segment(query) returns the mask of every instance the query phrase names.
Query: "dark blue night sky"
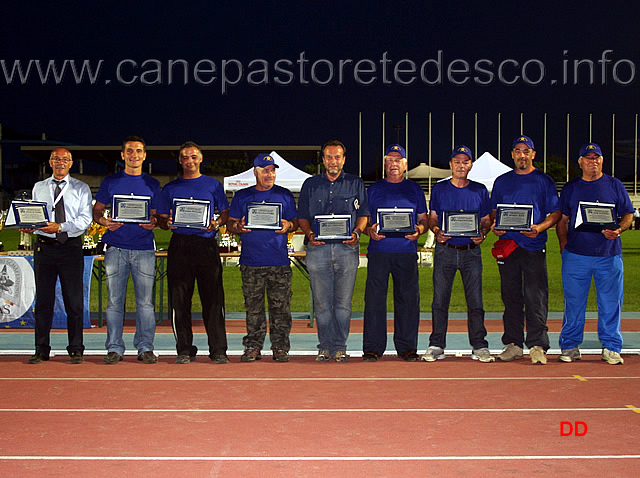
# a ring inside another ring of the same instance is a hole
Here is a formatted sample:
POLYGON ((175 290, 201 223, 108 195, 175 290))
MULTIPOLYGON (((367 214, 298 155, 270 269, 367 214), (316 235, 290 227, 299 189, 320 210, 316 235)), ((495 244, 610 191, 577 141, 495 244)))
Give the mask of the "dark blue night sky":
POLYGON ((548 112, 549 154, 565 155, 566 113, 571 113, 571 155, 588 139, 588 113, 594 113, 594 141, 602 143, 606 157, 611 148, 611 114, 616 113, 616 140, 633 140, 635 115, 638 111, 639 30, 627 4, 579 2, 282 2, 103 2, 97 3, 51 2, 36 8, 29 2, 3 9, 0 49, 4 70, 0 72, 0 123, 24 134, 46 133, 48 137, 76 144, 116 145, 128 134, 143 135, 149 144, 172 145, 190 138, 202 144, 261 144, 318 145, 330 138, 340 138, 349 146, 347 169, 357 168, 358 112, 363 112, 364 172, 375 168, 382 148, 381 113, 387 112, 386 142, 396 142, 395 124, 404 123, 405 112, 409 112, 409 166, 427 160, 427 114, 432 111, 433 164, 446 165, 451 144, 450 116, 456 112, 456 142, 473 146, 473 114, 479 113, 479 154, 486 150, 497 156, 496 114, 502 112, 502 160, 506 163, 510 139, 520 133, 520 113, 525 113, 525 131, 541 145, 543 113, 548 112), (18 59, 25 71, 29 61, 38 59, 45 66, 49 60, 103 63, 95 84, 76 85, 70 68, 59 85, 41 83, 33 66, 27 84, 21 84, 15 69, 11 85, 6 78, 18 59), (243 64, 243 78, 222 94, 221 66, 226 59, 230 81, 238 76, 237 63, 243 64), (576 86, 573 74, 574 59, 593 62, 594 80, 590 83, 589 65, 582 65, 576 86), (183 60, 176 65, 169 85, 169 62, 183 60), (187 64, 188 84, 184 84, 182 64, 187 64), (342 85, 338 77, 340 61, 344 63, 342 85), (436 60, 442 54, 439 85, 436 60), (419 67, 428 59, 424 80, 419 67), (304 57, 304 79, 300 73, 301 53, 304 57), (407 71, 394 78, 394 67, 407 71), (603 54, 606 61, 604 85, 602 79, 603 54), (448 66, 458 72, 447 77, 448 66), (257 71, 266 63, 269 73, 257 71), (207 72, 212 62, 217 73, 207 72), (359 61, 360 76, 353 75, 359 61), (199 77, 193 70, 200 61, 199 77), (383 79, 383 59, 388 71, 383 79), (501 61, 503 78, 497 76, 501 61))

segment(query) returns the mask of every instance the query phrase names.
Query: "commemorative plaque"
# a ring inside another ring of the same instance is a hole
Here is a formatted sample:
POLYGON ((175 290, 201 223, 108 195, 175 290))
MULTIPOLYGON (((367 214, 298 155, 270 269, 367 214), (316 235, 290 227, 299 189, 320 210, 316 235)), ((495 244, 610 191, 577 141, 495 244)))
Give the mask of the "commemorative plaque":
POLYGON ((533 223, 533 205, 524 204, 497 204, 496 223, 494 229, 499 230, 526 231, 530 231, 533 223))
POLYGON ((211 221, 211 213, 210 215, 211 203, 209 200, 201 200, 190 198, 173 198, 173 211, 172 226, 203 229, 207 229, 211 221))
POLYGON ((379 226, 378 233, 390 237, 404 237, 405 235, 415 233, 414 222, 414 210, 411 208, 378 208, 378 221, 379 226))
POLYGON ((606 203, 579 201, 578 206, 577 215, 575 223, 576 230, 587 232, 600 232, 604 229, 617 229, 620 227, 616 219, 615 208, 615 204, 606 203))
POLYGON ((476 237, 481 235, 480 230, 479 211, 469 211, 459 210, 457 211, 443 211, 442 216, 442 225, 441 227, 445 236, 456 237, 476 237))
POLYGON ((352 239, 351 224, 351 215, 317 215, 315 218, 315 239, 320 241, 329 240, 348 240, 352 239))
POLYGON ((277 230, 282 229, 281 216, 282 204, 278 203, 262 202, 249 202, 247 205, 247 209, 245 223, 245 228, 250 229, 268 229, 277 230))
POLYGON ((46 226, 49 221, 46 202, 34 201, 13 200, 11 205, 15 221, 15 225, 7 225, 7 227, 32 228, 37 228, 46 226))
POLYGON ((131 223, 151 223, 150 212, 151 196, 125 195, 121 195, 115 194, 112 200, 112 219, 114 222, 131 223))

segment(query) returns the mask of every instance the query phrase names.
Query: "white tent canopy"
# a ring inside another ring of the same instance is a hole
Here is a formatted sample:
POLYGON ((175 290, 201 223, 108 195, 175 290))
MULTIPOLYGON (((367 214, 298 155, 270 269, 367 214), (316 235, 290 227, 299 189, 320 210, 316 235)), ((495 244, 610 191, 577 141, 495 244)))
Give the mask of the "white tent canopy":
MULTIPOLYGON (((299 192, 303 182, 312 176, 296 168, 290 164, 274 151, 269 154, 274 158, 274 163, 279 166, 276 177, 276 184, 293 192, 299 192)), ((255 185, 256 183, 253 168, 249 169, 236 175, 224 178, 224 187, 225 191, 234 191, 255 185)))
POLYGON ((471 171, 469 172, 468 179, 484 184, 491 193, 493 185, 496 178, 501 175, 512 170, 513 169, 499 161, 488 152, 486 152, 474 162, 471 171))
POLYGON ((444 178, 448 177, 451 173, 449 169, 443 169, 429 166, 425 163, 420 163, 418 166, 408 171, 408 177, 411 179, 428 179, 431 172, 431 178, 436 179, 444 178))

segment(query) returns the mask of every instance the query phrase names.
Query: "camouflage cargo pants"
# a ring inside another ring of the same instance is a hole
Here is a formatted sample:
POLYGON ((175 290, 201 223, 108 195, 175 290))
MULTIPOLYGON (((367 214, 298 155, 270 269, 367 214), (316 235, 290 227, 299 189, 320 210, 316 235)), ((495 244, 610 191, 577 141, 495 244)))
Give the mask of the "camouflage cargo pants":
POLYGON ((290 347, 289 336, 292 322, 290 309, 291 283, 292 272, 290 266, 270 266, 258 267, 241 265, 242 287, 245 302, 247 334, 243 339, 243 345, 247 348, 255 348, 259 350, 263 348, 267 327, 265 309, 265 291, 267 296, 269 315, 269 332, 272 349, 279 348, 289 352, 290 347))

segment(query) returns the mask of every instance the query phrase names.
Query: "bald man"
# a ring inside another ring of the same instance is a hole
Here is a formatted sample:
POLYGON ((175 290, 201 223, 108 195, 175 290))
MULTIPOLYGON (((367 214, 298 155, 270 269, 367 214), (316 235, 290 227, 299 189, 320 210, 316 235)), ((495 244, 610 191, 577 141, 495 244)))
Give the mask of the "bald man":
POLYGON ((32 195, 33 200, 46 202, 49 216, 52 221, 37 229, 20 229, 25 232, 35 232, 37 240, 34 250, 34 268, 36 284, 35 322, 35 353, 27 362, 31 364, 37 364, 49 360, 50 350, 50 331, 52 324, 55 297, 56 279, 60 278, 63 301, 67 317, 68 340, 69 344, 67 348, 72 364, 79 364, 83 362, 83 276, 84 262, 81 236, 90 224, 92 219, 91 204, 92 196, 89 186, 83 182, 70 176, 69 171, 73 164, 71 153, 67 149, 59 148, 53 150, 50 156, 49 164, 53 171, 52 176, 35 184, 32 195))

